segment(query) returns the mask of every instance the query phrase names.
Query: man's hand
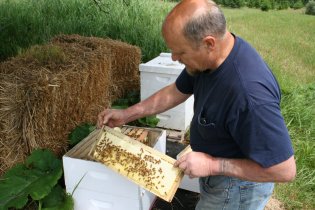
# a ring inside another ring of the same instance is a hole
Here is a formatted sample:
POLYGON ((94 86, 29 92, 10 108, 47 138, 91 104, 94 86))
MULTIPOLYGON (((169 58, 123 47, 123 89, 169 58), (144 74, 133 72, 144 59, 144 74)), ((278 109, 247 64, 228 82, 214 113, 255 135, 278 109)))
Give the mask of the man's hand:
POLYGON ((214 171, 218 171, 219 165, 218 161, 216 159, 209 155, 201 152, 191 152, 185 155, 184 155, 177 160, 174 164, 175 167, 178 167, 183 170, 185 174, 189 176, 191 178, 199 177, 203 177, 207 176, 214 175, 214 171))
POLYGON ((124 110, 106 109, 104 109, 98 116, 97 127, 100 128, 104 125, 108 125, 110 127, 117 127, 125 124, 126 123, 125 120, 126 116, 125 115, 124 110))

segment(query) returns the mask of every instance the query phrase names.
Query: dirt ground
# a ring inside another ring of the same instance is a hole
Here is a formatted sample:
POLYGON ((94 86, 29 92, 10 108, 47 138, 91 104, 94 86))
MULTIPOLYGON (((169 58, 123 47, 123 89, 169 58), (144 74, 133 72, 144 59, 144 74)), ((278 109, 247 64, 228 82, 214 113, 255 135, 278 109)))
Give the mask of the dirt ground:
POLYGON ((285 209, 282 203, 278 200, 274 198, 271 198, 265 208, 265 210, 285 210, 285 209))

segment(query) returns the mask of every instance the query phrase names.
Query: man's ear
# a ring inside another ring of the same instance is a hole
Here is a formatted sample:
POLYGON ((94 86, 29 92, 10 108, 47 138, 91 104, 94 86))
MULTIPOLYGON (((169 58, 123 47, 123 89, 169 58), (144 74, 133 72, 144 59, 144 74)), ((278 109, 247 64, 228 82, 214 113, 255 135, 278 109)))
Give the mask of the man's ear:
POLYGON ((210 36, 205 36, 207 37, 203 38, 203 42, 205 46, 207 49, 207 50, 212 51, 213 51, 215 47, 216 41, 215 37, 208 35, 210 36))

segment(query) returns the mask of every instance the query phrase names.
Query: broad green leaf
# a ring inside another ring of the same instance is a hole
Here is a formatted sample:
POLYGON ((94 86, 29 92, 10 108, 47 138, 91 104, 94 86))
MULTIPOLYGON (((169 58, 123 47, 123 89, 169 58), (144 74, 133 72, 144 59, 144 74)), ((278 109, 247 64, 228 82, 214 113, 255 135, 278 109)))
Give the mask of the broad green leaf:
POLYGON ((148 126, 152 127, 156 127, 157 123, 158 125, 159 119, 154 116, 148 116, 150 117, 146 117, 146 121, 148 126))
POLYGON ((80 142, 82 140, 86 137, 93 131, 95 130, 96 126, 89 123, 83 123, 83 124, 78 126, 69 134, 68 138, 70 142, 69 142, 71 146, 73 146, 80 142))
POLYGON ((74 208, 74 202, 72 197, 70 196, 72 195, 66 194, 63 203, 60 203, 62 204, 56 207, 41 208, 43 209, 41 210, 73 210, 74 208))
POLYGON ((56 185, 57 181, 61 178, 62 174, 62 166, 61 161, 55 157, 51 151, 47 150, 35 150, 26 160, 25 164, 19 164, 11 169, 1 177, 0 182, 0 210, 4 209, 8 209, 10 207, 21 208, 27 203, 29 195, 34 200, 39 200, 43 198, 50 193, 52 187, 56 185))
POLYGON ((141 125, 142 126, 156 127, 157 123, 158 125, 159 120, 160 119, 156 118, 156 116, 150 116, 146 117, 143 118, 139 119, 138 120, 138 121, 141 125))
MULTIPOLYGON (((5 176, 8 174, 5 174, 0 180, 0 210, 7 210, 9 206, 10 207, 15 207, 19 209, 26 205, 28 198, 23 192, 22 190, 16 190, 21 188, 27 188, 28 184, 27 180, 23 179, 22 177, 10 176, 5 176)), ((18 165, 10 170, 17 172, 24 170, 25 166, 22 165, 18 165)))
POLYGON ((72 210, 74 205, 72 197, 64 191, 60 185, 56 185, 52 190, 45 198, 41 200, 42 204, 42 210, 72 210))
POLYGON ((47 150, 34 150, 31 155, 26 159, 25 164, 27 168, 33 169, 39 169, 43 171, 49 171, 58 167, 61 165, 61 161, 55 157, 53 153, 51 151, 47 150))

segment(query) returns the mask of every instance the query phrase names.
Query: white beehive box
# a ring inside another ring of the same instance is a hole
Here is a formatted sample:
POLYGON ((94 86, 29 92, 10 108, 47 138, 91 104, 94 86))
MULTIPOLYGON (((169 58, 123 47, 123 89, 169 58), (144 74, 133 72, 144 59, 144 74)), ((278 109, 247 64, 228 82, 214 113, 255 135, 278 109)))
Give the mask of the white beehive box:
MULTIPOLYGON (((170 53, 161 53, 159 56, 150 61, 139 66, 140 71, 141 91, 141 101, 147 98, 157 91, 170 84, 176 81, 177 78, 185 66, 176 61, 177 62, 172 61, 170 53)), ((157 115, 160 120, 157 126, 160 127, 178 130, 186 130, 190 124, 193 114, 193 107, 194 99, 192 95, 183 103, 167 111, 157 115)))
POLYGON ((180 189, 184 189, 190 191, 198 193, 200 193, 200 191, 199 178, 189 178, 189 176, 185 175, 184 176, 179 187, 180 189))
MULTIPOLYGON (((64 177, 65 179, 66 191, 71 194, 73 193, 74 205, 74 210, 124 210, 128 209, 137 210, 149 210, 156 198, 156 196, 150 192, 145 190, 121 175, 113 171, 102 164, 89 159, 88 154, 97 137, 97 132, 95 131, 77 145, 63 156, 64 177)), ((149 138, 157 139, 153 147, 153 148, 165 154, 166 146, 166 131, 161 129, 150 129, 149 138)))

